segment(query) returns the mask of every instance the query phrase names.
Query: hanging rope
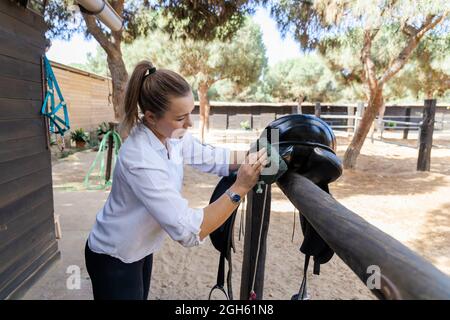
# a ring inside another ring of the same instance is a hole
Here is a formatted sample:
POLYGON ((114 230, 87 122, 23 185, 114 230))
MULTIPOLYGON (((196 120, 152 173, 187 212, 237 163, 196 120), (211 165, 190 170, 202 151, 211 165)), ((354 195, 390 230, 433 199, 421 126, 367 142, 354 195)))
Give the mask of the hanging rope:
POLYGON ((85 177, 84 181, 84 185, 87 189, 92 190, 99 190, 109 188, 112 184, 112 174, 107 182, 106 180, 105 169, 105 154, 107 150, 108 141, 111 135, 113 139, 113 145, 114 149, 111 166, 111 171, 113 170, 116 160, 122 141, 119 134, 114 130, 109 130, 104 136, 101 142, 95 159, 89 169, 85 177), (100 184, 93 187, 90 182, 90 177, 94 169, 96 168, 99 161, 100 161, 100 167, 98 173, 96 177, 100 184))
POLYGON ((63 97, 59 86, 49 61, 45 55, 44 55, 43 59, 46 77, 46 81, 47 85, 46 95, 41 109, 41 114, 45 116, 49 119, 49 129, 51 133, 59 134, 64 137, 64 133, 70 129, 70 123, 66 103, 63 97), (60 118, 57 114, 61 109, 63 109, 64 119, 60 118), (55 89, 57 94, 60 101, 56 106, 55 104, 55 89), (50 100, 50 109, 47 113, 47 107, 50 100))

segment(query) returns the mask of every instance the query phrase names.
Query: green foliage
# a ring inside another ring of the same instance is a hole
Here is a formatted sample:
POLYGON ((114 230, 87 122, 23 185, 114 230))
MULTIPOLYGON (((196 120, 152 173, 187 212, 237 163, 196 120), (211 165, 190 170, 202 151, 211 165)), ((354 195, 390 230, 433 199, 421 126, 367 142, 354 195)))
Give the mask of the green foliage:
POLYGON ((435 34, 431 34, 422 40, 412 56, 409 64, 405 66, 394 79, 390 82, 386 88, 386 94, 393 100, 403 98, 416 99, 437 98, 449 101, 447 94, 450 94, 450 56, 446 53, 450 51, 450 35, 435 34))
POLYGON ((89 138, 89 136, 87 132, 86 133, 82 127, 71 132, 71 140, 76 142, 77 141, 84 142, 88 142, 89 138))
MULTIPOLYGON (((123 46, 123 56, 129 73, 140 60, 147 59, 151 61, 159 68, 165 68, 178 71, 189 80, 196 90, 199 83, 203 81, 211 85, 219 81, 229 81, 233 94, 237 94, 259 79, 262 71, 267 66, 267 59, 265 55, 265 49, 262 38, 262 33, 258 25, 247 19, 245 24, 230 41, 215 40, 210 42, 202 41, 171 39, 168 34, 160 30, 153 31, 148 37, 136 39, 133 44, 123 46)), ((103 65, 106 69, 105 57, 100 49, 95 56, 89 56, 86 67, 93 71, 101 72, 103 65)))
POLYGON ((107 123, 105 122, 103 122, 97 127, 96 132, 97 136, 103 135, 107 133, 109 131, 109 127, 107 123))
POLYGON ((267 85, 266 89, 274 99, 276 101, 298 101, 298 99, 314 102, 337 101, 341 98, 341 89, 335 79, 333 74, 319 55, 314 53, 305 54, 300 58, 283 61, 270 68, 264 79, 267 85))
POLYGON ((394 122, 387 122, 386 125, 387 127, 392 129, 396 127, 396 123, 394 122))
POLYGON ((241 129, 246 130, 251 130, 251 128, 250 124, 248 120, 240 122, 240 125, 241 129))
POLYGON ((259 4, 267 2, 264 0, 243 0, 225 1, 219 0, 197 1, 173 0, 161 0, 157 2, 156 8, 161 9, 164 17, 164 29, 168 34, 177 35, 183 39, 202 40, 208 41, 221 40, 230 40, 239 29, 244 25, 246 16, 254 12, 255 7, 259 4))
MULTIPOLYGON (((281 30, 285 33, 292 33, 306 49, 317 48, 326 60, 328 66, 344 89, 340 92, 344 98, 351 97, 358 100, 368 97, 367 79, 361 58, 361 52, 364 42, 364 30, 370 30, 373 34, 370 56, 374 64, 375 73, 379 79, 397 56, 398 57, 407 44, 410 34, 420 27, 426 17, 437 17, 450 8, 449 2, 444 0, 430 1, 423 0, 419 1, 407 0, 400 1, 326 0, 309 1, 281 0, 273 4, 272 12, 281 30)), ((447 56, 449 36, 449 18, 436 27, 421 41, 402 72, 385 85, 385 98, 390 100, 417 99, 434 92, 443 97, 448 87, 448 74, 443 67, 445 62, 442 58, 447 56)))
MULTIPOLYGON (((360 58, 363 39, 363 26, 380 26, 371 51, 377 74, 381 74, 400 51, 406 40, 406 34, 400 31, 401 25, 407 22, 417 26, 417 12, 439 12, 446 4, 440 0, 435 2, 417 1, 396 2, 383 19, 376 19, 381 13, 373 2, 356 0, 336 1, 319 0, 315 2, 291 0, 281 0, 273 3, 272 12, 284 33, 291 32, 308 50, 299 59, 290 59, 268 68, 261 30, 248 19, 243 19, 241 28, 234 29, 234 35, 225 41, 217 40, 225 37, 226 32, 218 34, 222 20, 210 17, 211 21, 203 21, 190 31, 186 27, 198 13, 187 14, 194 4, 183 1, 184 8, 174 8, 181 1, 159 1, 161 11, 143 19, 152 25, 146 37, 137 37, 133 42, 123 46, 123 57, 128 73, 132 71, 136 63, 143 59, 151 60, 159 68, 166 68, 178 71, 185 76, 194 88, 194 96, 200 82, 207 82, 210 88, 208 94, 210 100, 267 102, 296 101, 303 96, 310 102, 353 102, 367 99, 367 81, 360 58), (176 26, 172 23, 175 34, 169 34, 162 30, 170 30, 169 10, 177 11, 171 17, 179 17, 183 22, 176 26), (198 34, 205 24, 214 23, 219 27, 205 38, 198 34), (213 34, 218 38, 212 41, 194 40, 196 32, 199 39, 206 39, 213 34), (158 13, 163 13, 167 18, 161 18, 158 13), (177 36, 187 38, 180 41, 177 36)), ((431 96, 450 102, 450 58, 448 54, 450 48, 449 21, 441 27, 427 35, 421 42, 403 69, 383 87, 386 102, 412 102, 431 96)), ((87 64, 77 67, 102 75, 107 75, 106 53, 99 47, 96 53, 88 56, 87 64)), ((240 7, 246 1, 240 1, 232 8, 247 11, 240 7)), ((206 5, 201 3, 199 9, 206 5)))
MULTIPOLYGON (((73 0, 48 0, 45 15, 45 21, 48 27, 47 37, 51 39, 58 38, 69 40, 74 33, 84 33, 87 39, 92 36, 87 32, 86 25, 77 5, 77 2, 73 0)), ((125 0, 122 16, 124 20, 124 28, 121 35, 122 40, 126 43, 131 43, 136 37, 147 35, 149 31, 155 28, 155 22, 154 24, 155 14, 150 10, 150 3, 146 0, 125 0)), ((100 23, 97 23, 105 35, 109 38, 112 36, 110 30, 100 23)), ((116 1, 109 0, 108 2, 115 8, 116 1)))

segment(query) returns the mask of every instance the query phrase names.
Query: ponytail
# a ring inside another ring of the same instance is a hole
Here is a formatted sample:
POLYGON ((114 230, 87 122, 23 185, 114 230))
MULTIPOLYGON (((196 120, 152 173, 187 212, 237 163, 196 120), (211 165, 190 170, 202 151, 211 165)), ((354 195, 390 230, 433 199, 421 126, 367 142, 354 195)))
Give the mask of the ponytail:
POLYGON ((139 110, 138 106, 141 89, 145 76, 148 70, 154 66, 148 61, 141 61, 135 68, 128 82, 125 95, 124 104, 124 117, 119 127, 120 135, 126 137, 134 126, 138 123, 139 119, 139 110))

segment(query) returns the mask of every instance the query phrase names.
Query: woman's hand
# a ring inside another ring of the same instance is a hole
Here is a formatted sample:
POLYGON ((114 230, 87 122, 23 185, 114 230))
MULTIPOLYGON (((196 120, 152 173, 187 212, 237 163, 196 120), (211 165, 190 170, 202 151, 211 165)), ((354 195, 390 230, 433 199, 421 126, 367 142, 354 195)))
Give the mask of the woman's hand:
POLYGON ((246 194, 257 182, 261 172, 265 165, 266 166, 268 162, 266 149, 263 148, 257 152, 251 153, 248 154, 243 164, 241 164, 237 173, 237 178, 231 189, 234 192, 238 193, 242 196, 246 194))

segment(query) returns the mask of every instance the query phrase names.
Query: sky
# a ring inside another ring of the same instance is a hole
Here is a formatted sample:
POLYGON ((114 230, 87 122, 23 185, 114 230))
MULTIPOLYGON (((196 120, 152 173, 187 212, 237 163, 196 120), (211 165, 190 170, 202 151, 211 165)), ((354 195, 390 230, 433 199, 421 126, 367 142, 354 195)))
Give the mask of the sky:
MULTIPOLYGON (((301 55, 299 45, 294 41, 292 37, 288 36, 283 40, 277 28, 276 22, 271 18, 268 9, 260 8, 255 12, 254 21, 261 26, 263 34, 263 39, 267 52, 268 61, 269 65, 273 65, 280 61, 290 58, 298 57, 301 55)), ((52 40, 52 46, 47 53, 47 57, 51 60, 65 64, 76 63, 86 63, 86 56, 88 52, 95 53, 97 42, 93 39, 87 42, 81 34, 75 34, 70 41, 58 40, 52 40)))

